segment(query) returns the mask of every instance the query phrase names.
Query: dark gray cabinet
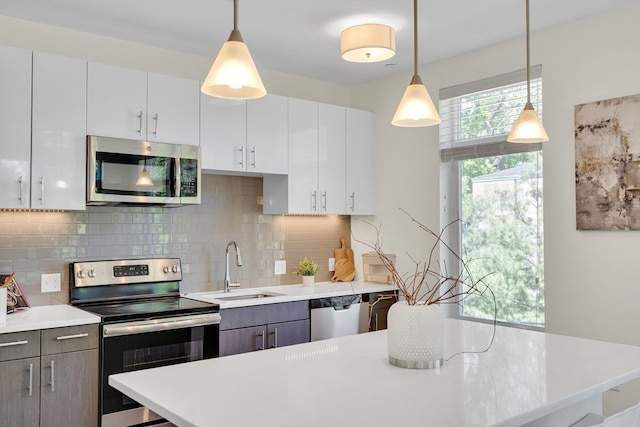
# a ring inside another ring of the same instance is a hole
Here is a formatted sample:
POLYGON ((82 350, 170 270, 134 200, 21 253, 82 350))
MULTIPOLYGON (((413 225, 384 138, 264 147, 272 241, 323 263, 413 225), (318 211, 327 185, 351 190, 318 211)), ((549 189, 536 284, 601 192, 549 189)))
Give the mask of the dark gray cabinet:
POLYGON ((98 425, 98 325, 75 326, 4 334, 0 334, 0 370, 2 377, 0 384, 0 400, 2 407, 0 414, 0 426, 43 426, 89 427, 98 425))
POLYGON ((221 310, 220 339, 220 356, 230 355, 291 345, 310 341, 310 319, 308 301, 292 302, 233 308, 221 310))

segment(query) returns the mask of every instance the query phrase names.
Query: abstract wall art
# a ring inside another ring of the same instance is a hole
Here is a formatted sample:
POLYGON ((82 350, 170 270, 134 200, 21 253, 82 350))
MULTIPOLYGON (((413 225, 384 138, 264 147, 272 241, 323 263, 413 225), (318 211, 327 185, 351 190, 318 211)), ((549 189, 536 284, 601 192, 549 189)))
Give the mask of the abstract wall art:
POLYGON ((640 94, 588 103, 575 106, 575 171, 576 193, 576 224, 578 230, 640 230, 640 94))

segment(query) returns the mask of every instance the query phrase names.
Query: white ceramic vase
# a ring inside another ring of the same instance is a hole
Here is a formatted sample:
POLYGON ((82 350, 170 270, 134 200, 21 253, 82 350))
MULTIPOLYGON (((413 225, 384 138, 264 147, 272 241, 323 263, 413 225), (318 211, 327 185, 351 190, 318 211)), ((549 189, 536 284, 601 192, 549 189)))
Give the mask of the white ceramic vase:
POLYGON ((302 276, 303 284, 303 286, 308 287, 314 286, 315 280, 315 276, 302 276))
POLYGON ((444 352, 444 318, 440 307, 436 304, 426 305, 409 305, 404 301, 398 301, 391 306, 388 312, 387 322, 388 334, 388 352, 389 362, 393 365, 405 368, 422 369, 442 367, 444 352))

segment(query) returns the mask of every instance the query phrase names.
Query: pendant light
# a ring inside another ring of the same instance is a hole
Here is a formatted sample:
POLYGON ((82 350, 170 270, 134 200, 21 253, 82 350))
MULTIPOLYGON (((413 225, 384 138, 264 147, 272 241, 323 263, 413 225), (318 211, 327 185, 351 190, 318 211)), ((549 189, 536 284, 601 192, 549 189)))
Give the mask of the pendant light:
POLYGON ((154 184, 150 176, 147 171, 146 164, 146 160, 145 158, 143 169, 138 178, 136 182, 136 186, 153 186, 154 184))
POLYGON ((413 77, 403 96, 392 120, 392 125, 403 127, 422 127, 436 125, 440 123, 441 119, 426 88, 422 82, 417 70, 418 66, 417 29, 417 0, 414 0, 414 69, 413 77))
POLYGON ((202 93, 212 96, 229 99, 254 99, 266 95, 266 90, 247 46, 244 42, 237 25, 237 0, 233 0, 234 12, 234 26, 229 37, 220 50, 201 88, 202 93))
POLYGON ((395 55, 395 28, 382 24, 362 24, 347 28, 341 32, 341 55, 343 59, 352 62, 358 62, 367 63, 387 60, 395 55))
POLYGON ((529 0, 526 0, 526 59, 527 91, 527 101, 523 110, 520 114, 507 138, 507 142, 516 143, 539 143, 550 140, 539 117, 530 101, 530 40, 529 17, 529 0))

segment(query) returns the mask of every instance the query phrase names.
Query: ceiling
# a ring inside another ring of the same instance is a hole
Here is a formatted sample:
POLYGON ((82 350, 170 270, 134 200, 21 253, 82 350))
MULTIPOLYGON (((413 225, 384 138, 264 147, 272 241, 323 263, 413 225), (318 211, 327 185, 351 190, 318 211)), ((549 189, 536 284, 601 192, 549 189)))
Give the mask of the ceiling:
MULTIPOLYGON (((259 68, 282 72, 352 87, 405 70, 409 81, 413 64, 413 2, 409 0, 238 0, 238 26, 259 68), (388 61, 366 64, 345 62, 340 56, 340 32, 349 26, 371 22, 388 24, 396 29, 396 55, 388 61)), ((13 17, 102 35, 113 38, 214 58, 233 27, 233 0, 0 0, 0 14, 13 17)), ((503 41, 525 36, 525 0, 422 0, 418 2, 419 64, 430 63, 503 41)), ((634 3, 639 0, 530 0, 531 32, 537 31, 634 3)), ((541 47, 532 45, 532 55, 541 47)), ((523 67, 525 61, 523 44, 523 67)))

